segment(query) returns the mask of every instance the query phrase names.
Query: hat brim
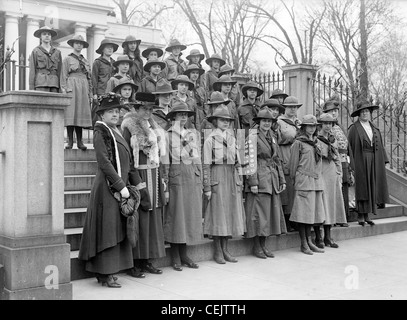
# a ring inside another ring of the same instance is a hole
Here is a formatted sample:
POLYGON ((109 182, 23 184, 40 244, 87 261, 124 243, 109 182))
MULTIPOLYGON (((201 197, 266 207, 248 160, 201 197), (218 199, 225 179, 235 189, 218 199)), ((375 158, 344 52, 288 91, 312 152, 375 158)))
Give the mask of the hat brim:
POLYGON ((308 125, 311 126, 316 126, 320 123, 317 122, 315 123, 301 123, 300 126, 301 127, 308 125))
POLYGON ((161 70, 164 70, 166 67, 166 63, 161 61, 156 61, 154 62, 148 62, 144 67, 144 71, 146 72, 150 72, 151 67, 155 65, 159 65, 161 68, 161 70))
POLYGON ((213 61, 216 60, 220 61, 220 63, 221 67, 225 65, 226 65, 226 61, 222 59, 218 58, 209 58, 205 61, 208 66, 210 66, 213 61))
POLYGON ((326 121, 318 120, 318 124, 322 124, 321 125, 325 123, 330 123, 337 124, 338 122, 338 120, 326 121))
POLYGON ((222 76, 228 74, 226 73, 231 73, 233 74, 237 71, 234 69, 230 69, 232 70, 223 71, 219 73, 219 78, 222 77, 222 76))
POLYGON ((154 92, 152 92, 152 94, 157 95, 172 94, 177 92, 177 90, 172 90, 168 91, 154 92))
POLYGON ((360 112, 366 109, 371 109, 372 112, 379 109, 381 107, 377 106, 371 106, 367 107, 363 107, 355 111, 351 114, 351 117, 358 117, 360 114, 360 112))
POLYGON ((51 33, 51 37, 53 38, 57 36, 59 34, 54 30, 48 30, 44 29, 40 29, 34 32, 34 36, 37 38, 41 38, 41 34, 44 32, 48 32, 51 33))
POLYGON ((197 54, 193 55, 190 55, 186 57, 187 60, 191 60, 193 56, 194 57, 198 56, 200 57, 200 61, 203 61, 205 59, 205 55, 203 54, 197 54))
POLYGON ((125 85, 130 85, 132 88, 134 92, 138 92, 137 91, 139 87, 136 84, 132 83, 122 83, 124 84, 120 84, 116 86, 113 90, 114 93, 118 93, 118 91, 120 91, 122 87, 127 86, 125 85))
POLYGON ((235 120, 232 117, 228 116, 210 116, 209 118, 208 116, 208 121, 211 122, 216 119, 225 119, 231 121, 235 120))
POLYGON ((220 92, 221 90, 221 86, 224 84, 231 84, 232 86, 232 87, 236 85, 238 83, 236 82, 216 82, 213 84, 213 88, 215 92, 216 91, 220 92))
POLYGON ((151 48, 147 49, 142 52, 142 56, 147 59, 151 52, 153 52, 153 51, 157 52, 157 54, 159 58, 163 56, 164 55, 164 51, 162 49, 156 48, 151 48))
POLYGON ((134 62, 133 61, 129 59, 130 60, 123 60, 115 61, 113 64, 113 66, 117 68, 120 64, 125 63, 129 63, 129 64, 131 68, 134 64, 134 62))
POLYGON ((287 94, 275 94, 277 95, 273 95, 268 99, 277 99, 281 97, 285 100, 285 99, 289 97, 289 95, 287 94))
POLYGON ((120 105, 115 105, 103 108, 101 107, 95 111, 97 112, 95 113, 99 114, 105 112, 105 111, 118 108, 121 109, 123 108, 123 105, 119 104, 120 105))
POLYGON ((242 89, 242 93, 246 98, 247 96, 247 91, 251 89, 253 89, 257 90, 258 94, 257 92, 257 98, 263 95, 264 94, 264 90, 261 89, 256 87, 245 87, 243 88, 242 89))
POLYGON ((189 77, 192 72, 194 71, 198 71, 200 76, 202 76, 205 72, 205 70, 203 69, 197 68, 195 69, 189 69, 185 71, 184 70, 184 75, 187 75, 189 77))
POLYGON ((180 47, 178 48, 182 49, 180 50, 183 51, 187 49, 187 46, 183 45, 173 45, 175 46, 171 46, 165 49, 167 53, 168 52, 172 52, 174 48, 180 47))
POLYGON ((122 48, 125 48, 126 45, 130 43, 136 42, 138 46, 141 44, 142 40, 135 40, 133 41, 126 41, 122 43, 122 48))
POLYGON ((105 43, 101 45, 96 51, 96 53, 101 54, 103 54, 103 51, 106 46, 111 45, 113 46, 114 50, 115 53, 118 49, 119 47, 120 46, 114 43, 105 43))
POLYGON ((266 107, 268 107, 270 109, 275 108, 279 108, 279 112, 280 114, 284 114, 285 112, 285 107, 281 105, 277 105, 273 104, 274 105, 268 104, 263 104, 261 107, 261 108, 266 107))
POLYGON ((229 100, 222 101, 208 102, 207 104, 212 106, 215 105, 222 105, 220 104, 228 105, 233 101, 229 99, 229 100))
POLYGON ((173 119, 176 115, 178 113, 188 113, 188 117, 191 117, 195 115, 195 112, 190 110, 178 110, 174 111, 171 111, 166 117, 167 120, 169 120, 173 119))
POLYGON ((271 118, 260 117, 256 117, 252 119, 254 121, 252 122, 258 123, 262 120, 276 120, 277 122, 277 119, 274 119, 270 117, 271 118))
POLYGON ((74 43, 82 43, 85 49, 89 48, 89 43, 85 41, 81 40, 71 39, 72 40, 68 40, 67 42, 69 46, 73 47, 74 45, 74 43))
POLYGON ((177 91, 178 91, 177 86, 178 88, 178 84, 183 83, 187 84, 189 85, 189 89, 190 91, 194 89, 195 87, 194 83, 185 81, 183 80, 174 80, 171 84, 173 89, 177 91))
POLYGON ((295 107, 300 108, 304 105, 302 104, 284 104, 283 102, 282 106, 286 108, 291 107, 295 107))

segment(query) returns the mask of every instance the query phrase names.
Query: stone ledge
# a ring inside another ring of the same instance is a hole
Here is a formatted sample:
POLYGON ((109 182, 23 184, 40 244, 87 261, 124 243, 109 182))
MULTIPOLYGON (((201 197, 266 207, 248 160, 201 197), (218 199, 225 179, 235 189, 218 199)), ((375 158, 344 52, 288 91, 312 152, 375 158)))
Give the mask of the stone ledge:
POLYGON ((25 300, 71 300, 73 299, 73 287, 71 283, 67 284, 60 284, 58 289, 48 289, 44 287, 32 288, 24 290, 11 291, 6 289, 4 289, 1 296, 0 295, 0 300, 12 300, 16 301, 25 300))
POLYGON ((40 236, 20 238, 13 238, 2 236, 0 236, 0 245, 6 247, 16 249, 28 248, 41 246, 48 245, 57 245, 66 244, 66 235, 51 235, 49 236, 40 236))

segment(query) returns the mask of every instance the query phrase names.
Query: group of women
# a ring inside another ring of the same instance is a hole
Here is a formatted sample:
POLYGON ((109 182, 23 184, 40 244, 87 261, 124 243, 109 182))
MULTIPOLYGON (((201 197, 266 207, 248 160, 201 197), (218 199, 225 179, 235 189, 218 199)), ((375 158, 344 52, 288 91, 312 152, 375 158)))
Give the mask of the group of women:
MULTIPOLYGON (((340 102, 335 100, 326 101, 322 116, 307 115, 300 121, 296 116, 302 103, 278 89, 263 103, 258 99, 265 93, 257 83, 249 82, 240 89, 232 77, 234 70, 217 54, 206 60, 211 69, 206 73, 200 65, 204 57, 198 50, 191 50, 188 66, 181 56, 186 47, 174 39, 166 50, 172 54, 164 61, 157 60, 164 54, 161 49, 150 47, 141 54, 149 60, 145 66, 140 58, 140 41, 130 35, 123 44, 125 54, 114 61, 110 58, 119 46, 105 39, 97 51, 101 55, 91 68, 80 52, 88 44, 79 35, 68 42, 75 51, 62 62, 61 91, 73 93, 72 106, 67 110, 68 150, 73 147, 73 133, 76 129, 79 149, 86 150, 81 140, 81 127, 93 127, 98 171, 91 195, 80 250, 79 258, 86 262, 86 270, 95 273, 99 282, 111 288, 120 288, 116 274, 125 270, 133 277, 144 278, 146 273, 161 274, 151 260, 166 257, 166 244, 170 245, 171 263, 174 270, 182 271, 184 266, 195 269, 200 267, 188 254, 188 245, 195 244, 206 237, 214 241, 214 261, 221 264, 238 262, 229 245, 230 239, 242 236, 253 241, 253 254, 260 259, 275 258, 267 244, 267 238, 298 229, 301 241, 301 251, 306 254, 322 253, 324 246, 339 248, 330 235, 333 224, 346 225, 348 176, 352 167, 355 172, 357 206, 360 224, 374 224, 367 214, 376 212, 376 204, 384 205, 387 201, 386 190, 377 188, 377 180, 386 160, 380 133, 368 119, 375 107, 365 102, 358 103, 354 116, 359 116, 359 121, 350 129, 349 140, 337 121, 340 102), (121 213, 120 200, 134 198, 133 190, 137 190, 139 203, 136 227, 130 232, 127 217, 121 213), (315 240, 311 240, 311 227, 315 230, 315 240), (92 117, 90 104, 93 100, 95 106, 92 117), (131 241, 130 234, 135 235, 137 241, 131 241), (239 138, 243 131, 243 148, 239 138), (321 225, 325 233, 322 240, 321 225)), ((42 79, 45 67, 57 62, 49 52, 39 59, 31 58, 34 88, 44 90, 35 80, 42 79), (41 70, 36 70, 36 61, 47 60, 41 70)), ((36 33, 44 45, 54 35, 53 30, 42 28, 36 33)), ((45 52, 40 44, 38 51, 45 52)))

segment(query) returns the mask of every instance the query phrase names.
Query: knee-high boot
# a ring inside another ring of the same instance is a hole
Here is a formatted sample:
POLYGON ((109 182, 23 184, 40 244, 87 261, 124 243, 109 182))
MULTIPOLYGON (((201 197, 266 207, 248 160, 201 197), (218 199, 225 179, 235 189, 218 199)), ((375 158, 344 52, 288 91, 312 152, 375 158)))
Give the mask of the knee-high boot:
POLYGON ((226 237, 221 237, 221 245, 224 257, 227 262, 236 263, 239 261, 234 257, 232 256, 228 250, 228 238, 226 237))
POLYGON ((274 254, 269 251, 266 245, 266 237, 262 236, 258 238, 260 239, 260 245, 265 255, 270 258, 275 258, 274 254))
POLYGON ((305 254, 309 255, 313 255, 312 251, 310 250, 306 236, 306 228, 305 224, 299 223, 298 225, 299 229, 299 233, 301 241, 301 245, 300 250, 305 254))
POLYGON ((73 139, 74 132, 74 128, 73 126, 69 126, 67 127, 68 139, 68 145, 66 147, 67 150, 71 150, 73 148, 74 140, 73 142, 74 137, 73 139))
POLYGON ((330 225, 324 225, 324 241, 325 245, 330 247, 333 248, 339 248, 339 247, 333 240, 331 236, 331 230, 332 226, 330 225))
POLYGON ((172 264, 173 269, 177 271, 181 271, 183 270, 181 265, 180 250, 180 245, 178 244, 173 244, 172 242, 170 250, 171 254, 172 264))
POLYGON ((226 264, 226 263, 222 249, 221 244, 221 237, 213 237, 214 243, 214 260, 219 264, 226 264))
POLYGON ((324 250, 320 249, 316 246, 313 243, 311 237, 311 225, 305 225, 306 235, 306 237, 309 247, 310 248, 312 252, 319 253, 324 253, 324 250))
POLYGON ((77 145, 80 150, 85 151, 87 150, 87 147, 83 144, 82 137, 83 132, 81 127, 75 127, 76 134, 77 140, 77 145))
POLYGON ((260 240, 258 236, 255 236, 253 239, 254 246, 253 248, 253 252, 254 256, 255 256, 261 259, 267 259, 267 257, 263 251, 260 244, 260 240))
POLYGON ((323 249, 324 249, 324 246, 322 238, 320 226, 318 225, 317 227, 315 224, 314 228, 315 236, 315 244, 318 248, 323 249))

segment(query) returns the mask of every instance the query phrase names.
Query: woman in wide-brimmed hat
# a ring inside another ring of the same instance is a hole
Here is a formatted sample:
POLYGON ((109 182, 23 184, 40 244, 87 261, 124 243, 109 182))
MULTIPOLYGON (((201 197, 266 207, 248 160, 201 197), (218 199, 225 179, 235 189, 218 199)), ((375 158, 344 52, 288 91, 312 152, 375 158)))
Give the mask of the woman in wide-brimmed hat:
POLYGON ((148 61, 144 67, 144 71, 149 73, 148 74, 148 75, 144 77, 144 78, 141 83, 141 86, 140 91, 142 92, 146 92, 151 93, 156 91, 157 90, 157 86, 163 82, 167 80, 162 77, 162 71, 165 69, 166 65, 165 63, 156 59, 152 59, 148 61))
POLYGON ((120 113, 120 117, 117 126, 121 132, 121 125, 125 116, 129 112, 134 112, 136 111, 135 107, 138 106, 135 99, 136 92, 138 91, 138 87, 132 79, 125 79, 120 80, 119 84, 113 89, 113 92, 121 96, 121 103, 123 107, 120 113))
POLYGON ((285 107, 281 105, 279 101, 276 99, 268 99, 262 104, 261 109, 267 107, 270 111, 273 118, 272 129, 272 131, 275 137, 278 138, 279 132, 279 127, 278 120, 281 115, 285 113, 285 107))
POLYGON ((363 226, 367 223, 372 226, 376 224, 371 220, 369 214, 377 215, 377 208, 384 208, 386 203, 389 203, 389 196, 387 179, 385 166, 389 161, 383 144, 383 140, 379 129, 372 123, 371 118, 373 111, 379 109, 379 106, 373 105, 369 101, 361 99, 357 101, 355 109, 351 116, 359 119, 350 127, 348 136, 351 155, 351 166, 355 173, 355 183, 356 210, 358 213, 358 223, 363 226))
POLYGON ((142 188, 141 181, 133 172, 133 160, 131 156, 130 147, 116 127, 121 106, 119 97, 111 94, 103 96, 97 111, 100 116, 101 120, 96 123, 94 130, 94 143, 96 155, 99 164, 97 173, 90 197, 79 253, 79 259, 86 262, 86 271, 96 274, 97 279, 105 286, 112 288, 118 288, 122 287, 117 282, 117 278, 113 275, 133 267, 133 260, 132 247, 126 235, 127 218, 122 215, 118 201, 114 198, 113 193, 118 192, 124 198, 130 198, 130 193, 126 185, 130 184, 142 188))
POLYGON ((296 97, 291 96, 286 98, 284 103, 282 104, 285 109, 285 113, 279 117, 278 123, 279 137, 278 141, 282 155, 283 165, 287 183, 287 188, 281 195, 288 231, 290 232, 294 231, 294 225, 291 224, 289 219, 291 214, 292 207, 294 200, 294 191, 289 172, 289 164, 291 153, 291 148, 296 138, 300 125, 300 121, 297 117, 298 111, 302 105, 296 97))
POLYGON ((284 90, 279 89, 275 89, 272 93, 272 97, 271 95, 270 99, 276 99, 282 104, 283 104, 286 98, 290 96, 283 91, 284 90))
POLYGON ((186 63, 181 57, 183 52, 187 47, 179 42, 177 39, 173 39, 170 43, 166 50, 167 52, 171 53, 169 57, 165 60, 167 67, 164 73, 166 79, 171 82, 175 80, 178 76, 183 74, 187 67, 186 63))
MULTIPOLYGON (((213 85, 214 92, 215 91, 216 91, 220 92, 223 96, 225 101, 229 100, 233 100, 231 98, 231 93, 233 86, 235 86, 237 82, 233 80, 230 76, 223 76, 217 80, 213 85)), ((236 103, 234 101, 230 101, 232 102, 228 104, 229 111, 234 119, 234 121, 229 129, 233 130, 237 130, 241 128, 240 123, 240 121, 237 109, 236 103)))
POLYGON ((128 35, 122 45, 124 55, 127 55, 128 57, 133 63, 129 71, 129 75, 136 85, 140 88, 142 78, 144 77, 143 62, 141 58, 140 51, 140 47, 141 41, 132 35, 128 35))
POLYGON ((242 105, 238 109, 238 113, 240 121, 241 129, 244 129, 246 132, 246 137, 249 133, 249 129, 253 126, 253 118, 257 116, 257 115, 260 110, 260 106, 261 104, 259 98, 264 94, 264 90, 260 86, 258 83, 251 81, 242 87, 242 93, 244 97, 242 105))
POLYGON ((109 79, 106 89, 106 93, 113 92, 113 89, 118 85, 120 81, 124 79, 128 80, 132 80, 132 79, 129 74, 131 68, 134 64, 134 62, 126 55, 122 55, 117 58, 117 61, 113 62, 113 66, 117 69, 117 73, 109 79))
POLYGON ((218 54, 216 53, 206 60, 206 64, 210 67, 210 70, 205 73, 204 81, 205 83, 205 88, 206 90, 208 95, 210 96, 214 90, 213 87, 214 83, 218 80, 220 76, 219 77, 220 68, 226 64, 226 61, 218 54))
POLYGON ((178 91, 172 89, 171 85, 166 79, 158 84, 155 92, 152 93, 156 96, 158 101, 157 105, 154 109, 153 118, 165 131, 169 129, 171 122, 167 118, 167 116, 170 111, 170 107, 172 96, 178 91))
POLYGON ((323 224, 325 220, 325 209, 323 197, 324 185, 322 175, 322 154, 317 137, 317 127, 318 123, 316 117, 312 115, 304 115, 297 138, 292 146, 292 150, 289 165, 289 169, 291 180, 294 185, 295 193, 294 202, 290 219, 298 225, 301 242, 301 250, 304 254, 311 255, 314 253, 323 253, 324 251, 313 244, 311 237, 311 227, 317 225, 323 224))
POLYGON ((332 128, 337 122, 331 114, 327 113, 323 113, 318 120, 321 127, 318 137, 322 155, 322 178, 325 186, 323 199, 325 204, 326 214, 326 218, 324 224, 324 242, 322 238, 319 225, 314 227, 315 235, 316 236, 315 243, 319 248, 324 248, 324 245, 334 248, 338 248, 338 246, 331 237, 331 229, 333 225, 346 223, 346 215, 342 191, 342 166, 337 142, 335 138, 332 134, 332 128))
POLYGON ((177 102, 173 106, 166 118, 171 121, 171 127, 168 131, 167 148, 168 152, 168 160, 165 165, 164 178, 168 186, 166 194, 166 199, 168 203, 165 216, 164 229, 165 241, 171 244, 171 253, 172 267, 177 271, 182 271, 182 264, 195 270, 200 267, 187 255, 187 245, 194 244, 203 239, 202 232, 202 218, 201 214, 202 206, 202 169, 199 145, 199 135, 197 131, 185 128, 189 118, 195 115, 184 102, 177 102))
POLYGON ((45 26, 34 32, 34 36, 41 40, 41 44, 32 51, 29 61, 29 68, 30 72, 29 77, 29 89, 33 90, 58 93, 60 90, 60 86, 62 67, 62 58, 61 51, 56 48, 52 45, 52 38, 57 37, 57 32, 49 27, 45 26))
POLYGON ((83 143, 82 138, 83 128, 92 128, 91 102, 93 94, 92 93, 91 68, 87 59, 81 54, 82 50, 89 47, 89 45, 80 34, 69 40, 68 44, 73 48, 73 52, 64 59, 62 68, 61 83, 61 89, 63 93, 72 93, 71 104, 65 110, 65 124, 68 134, 68 144, 66 149, 72 149, 74 141, 73 135, 75 130, 77 141, 77 147, 84 151, 88 148, 83 143))
POLYGON ((274 258, 274 256, 268 249, 266 245, 266 240, 269 236, 287 233, 280 195, 280 193, 286 189, 286 183, 279 153, 277 141, 272 129, 272 125, 276 120, 268 107, 263 107, 258 114, 253 120, 258 126, 258 130, 252 130, 249 135, 247 140, 252 146, 257 143, 257 152, 251 160, 250 165, 255 164, 254 157, 257 158, 257 167, 254 174, 247 176, 245 189, 246 195, 245 207, 247 231, 246 238, 253 239, 254 244, 253 253, 256 257, 263 259, 270 258, 274 258))
POLYGON ((199 66, 194 64, 190 64, 187 69, 184 73, 194 84, 194 88, 190 92, 190 96, 195 100, 197 107, 197 123, 201 124, 206 116, 205 105, 207 101, 206 91, 203 85, 201 84, 202 76, 206 71, 199 66))
POLYGON ((207 203, 205 213, 205 218, 204 233, 214 240, 215 253, 214 258, 217 263, 222 264, 229 262, 236 263, 237 259, 231 255, 228 249, 228 242, 230 238, 243 236, 245 229, 245 216, 243 204, 243 183, 238 168, 240 164, 239 156, 237 152, 236 139, 234 135, 230 131, 230 126, 234 119, 231 115, 226 105, 220 105, 207 120, 212 121, 216 129, 206 138, 204 145, 204 153, 203 157, 204 161, 203 170, 204 190, 207 203))
MULTIPOLYGON (((349 211, 350 207, 349 202, 349 187, 354 186, 354 175, 350 167, 349 155, 348 148, 349 145, 347 136, 342 128, 338 122, 340 108, 342 108, 342 103, 340 100, 339 96, 336 95, 331 97, 324 103, 323 108, 323 112, 331 115, 337 121, 333 123, 332 131, 332 135, 335 137, 342 166, 342 190, 344 201, 344 203, 347 220, 349 220, 349 211)), ((344 223, 338 223, 339 226, 344 227, 349 227, 348 222, 344 223)))

